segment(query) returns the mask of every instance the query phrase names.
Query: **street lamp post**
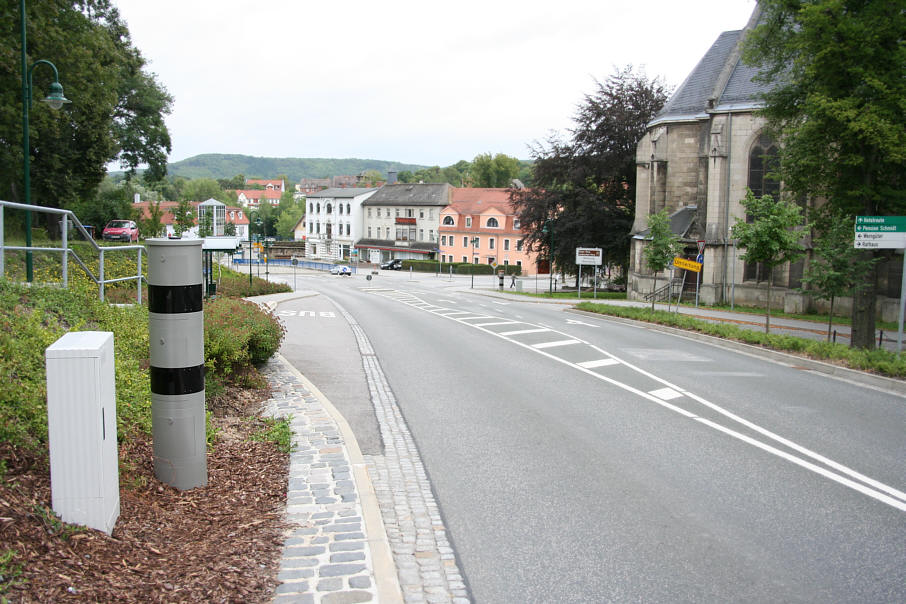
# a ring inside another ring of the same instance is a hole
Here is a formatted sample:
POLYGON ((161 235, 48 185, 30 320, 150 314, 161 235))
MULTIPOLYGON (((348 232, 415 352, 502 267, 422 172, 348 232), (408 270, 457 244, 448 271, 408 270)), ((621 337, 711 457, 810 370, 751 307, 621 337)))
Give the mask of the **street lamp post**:
MULTIPOLYGON (((260 235, 262 221, 260 217, 258 217, 255 222, 259 229, 259 237, 260 235)), ((256 263, 257 265, 257 275, 260 279, 260 253, 256 263)))
POLYGON ((251 227, 252 223, 249 220, 248 233, 248 253, 249 275, 249 281, 250 293, 251 295, 252 279, 252 267, 251 263, 252 253, 252 238, 251 227))
POLYGON ((549 292, 551 296, 553 292, 553 226, 550 219, 546 220, 542 229, 542 233, 549 235, 549 292))
POLYGON ((473 254, 472 252, 473 259, 472 266, 470 266, 471 284, 471 288, 474 288, 474 270, 475 258, 477 254, 477 248, 480 241, 478 237, 475 237, 470 240, 473 248, 473 254))
MULTIPOLYGON (((51 85, 49 95, 43 99, 52 109, 60 109, 64 103, 70 102, 63 94, 56 66, 48 60, 36 60, 29 68, 27 58, 25 0, 20 0, 21 65, 22 77, 23 123, 23 158, 24 180, 24 198, 26 206, 31 204, 30 183, 29 111, 32 100, 33 82, 32 78, 34 69, 40 64, 46 64, 52 68, 54 75, 54 81, 51 85)), ((26 211, 25 219, 26 251, 26 281, 33 282, 33 260, 30 248, 32 243, 31 230, 32 223, 30 211, 26 211)))

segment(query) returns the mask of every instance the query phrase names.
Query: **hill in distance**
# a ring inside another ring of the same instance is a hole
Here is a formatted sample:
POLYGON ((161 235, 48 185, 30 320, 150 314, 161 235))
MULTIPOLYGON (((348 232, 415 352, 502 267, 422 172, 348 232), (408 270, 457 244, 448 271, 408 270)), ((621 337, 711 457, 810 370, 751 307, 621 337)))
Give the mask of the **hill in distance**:
POLYGON ((399 172, 405 170, 416 171, 429 166, 379 160, 348 158, 341 159, 331 158, 278 158, 258 157, 234 154, 202 154, 177 162, 168 164, 168 176, 180 176, 191 179, 203 178, 224 179, 242 174, 249 178, 272 178, 284 173, 291 182, 297 182, 303 178, 324 178, 341 175, 355 175, 367 170, 376 170, 386 176, 389 169, 399 172))

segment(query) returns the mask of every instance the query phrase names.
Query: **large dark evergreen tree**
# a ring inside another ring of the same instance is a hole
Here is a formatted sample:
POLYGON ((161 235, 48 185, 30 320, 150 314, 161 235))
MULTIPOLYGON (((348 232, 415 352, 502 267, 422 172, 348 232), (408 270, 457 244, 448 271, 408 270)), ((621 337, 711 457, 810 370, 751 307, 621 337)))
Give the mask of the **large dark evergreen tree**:
POLYGON ((533 145, 532 154, 535 161, 531 189, 514 191, 512 195, 527 243, 535 250, 548 250, 552 240, 554 263, 571 271, 575 263, 575 247, 601 247, 606 263, 628 268, 629 236, 634 217, 636 182, 635 150, 637 144, 644 134, 647 124, 666 101, 667 91, 658 79, 651 80, 629 67, 617 70, 603 83, 597 81, 597 92, 586 96, 574 117, 575 127, 566 141, 554 134, 546 143, 533 145))
MULTIPOLYGON (((170 148, 170 137, 163 118, 170 110, 172 99, 145 69, 145 60, 131 42, 128 29, 109 0, 43 0, 26 2, 27 61, 29 65, 42 58, 56 64, 65 95, 72 103, 55 112, 39 102, 46 95, 53 76, 52 70, 40 64, 33 72, 34 100, 30 114, 31 187, 33 204, 67 208, 78 200, 93 198, 110 162, 117 161, 130 172, 143 163, 148 165, 147 180, 158 180, 166 174, 166 158, 170 148)), ((0 199, 23 201, 22 119, 20 13, 17 3, 8 0, 0 16, 0 199)))
MULTIPOLYGON (((747 39, 744 59, 761 68, 761 78, 773 85, 763 113, 775 135, 782 140, 780 172, 786 193, 797 198, 805 196, 826 199, 832 210, 851 219, 857 215, 903 215, 906 209, 906 21, 903 1, 853 0, 759 0, 762 12, 760 24, 747 39)), ((854 296, 852 323, 852 346, 874 348, 877 261, 864 271, 854 296)), ((865 249, 860 260, 866 263, 879 254, 865 249)))

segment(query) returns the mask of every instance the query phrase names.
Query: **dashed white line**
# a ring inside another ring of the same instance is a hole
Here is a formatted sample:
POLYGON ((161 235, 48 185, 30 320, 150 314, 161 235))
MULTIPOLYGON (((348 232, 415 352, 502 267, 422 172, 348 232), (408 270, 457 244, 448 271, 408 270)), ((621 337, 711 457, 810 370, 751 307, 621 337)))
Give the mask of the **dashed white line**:
POLYGON ((519 335, 523 334, 536 333, 546 332, 551 330, 547 328, 535 328, 533 329, 529 329, 501 332, 496 335, 504 336, 519 335))
POLYGON ((581 343, 579 340, 572 339, 568 340, 561 340, 535 344, 531 345, 534 348, 539 349, 543 349, 577 344, 581 343))
POLYGON ((619 361, 611 358, 607 358, 605 359, 599 359, 595 360, 576 363, 579 366, 588 369, 619 364, 619 361))
POLYGON ((652 395, 663 400, 670 400, 684 396, 681 393, 671 388, 661 388, 663 389, 653 390, 648 393, 652 395))
POLYGON ((501 325, 508 325, 521 323, 518 321, 511 321, 507 320, 505 321, 499 321, 484 323, 472 324, 476 327, 483 327, 501 325))

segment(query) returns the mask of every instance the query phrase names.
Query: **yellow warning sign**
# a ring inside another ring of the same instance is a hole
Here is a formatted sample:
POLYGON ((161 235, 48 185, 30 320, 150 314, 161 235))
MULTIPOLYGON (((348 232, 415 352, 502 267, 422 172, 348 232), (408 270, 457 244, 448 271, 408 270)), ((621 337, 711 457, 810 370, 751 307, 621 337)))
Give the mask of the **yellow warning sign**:
POLYGON ((673 265, 677 267, 695 272, 700 272, 702 268, 702 263, 697 262, 678 257, 675 257, 673 261, 673 265))

